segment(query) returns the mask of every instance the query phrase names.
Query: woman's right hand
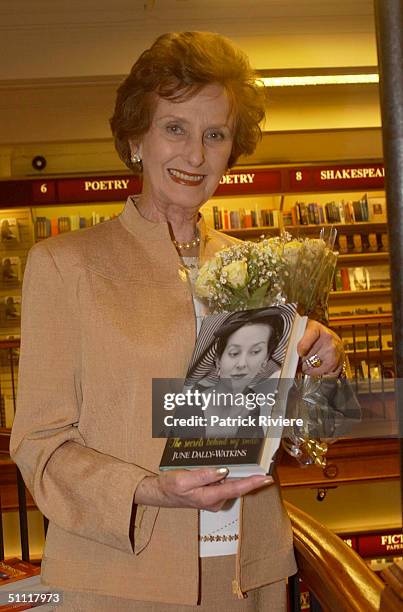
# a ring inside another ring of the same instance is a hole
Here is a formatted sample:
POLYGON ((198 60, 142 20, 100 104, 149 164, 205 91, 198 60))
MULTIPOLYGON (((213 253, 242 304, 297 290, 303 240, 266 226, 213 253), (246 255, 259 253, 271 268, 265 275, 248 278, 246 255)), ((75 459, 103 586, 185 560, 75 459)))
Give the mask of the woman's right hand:
POLYGON ((137 488, 134 499, 135 504, 167 507, 190 508, 201 509, 216 512, 220 510, 228 499, 237 498, 256 489, 272 484, 274 480, 269 476, 252 476, 243 478, 226 480, 228 473, 228 468, 204 468, 195 470, 174 470, 165 472, 157 476, 148 476, 141 481, 137 488))

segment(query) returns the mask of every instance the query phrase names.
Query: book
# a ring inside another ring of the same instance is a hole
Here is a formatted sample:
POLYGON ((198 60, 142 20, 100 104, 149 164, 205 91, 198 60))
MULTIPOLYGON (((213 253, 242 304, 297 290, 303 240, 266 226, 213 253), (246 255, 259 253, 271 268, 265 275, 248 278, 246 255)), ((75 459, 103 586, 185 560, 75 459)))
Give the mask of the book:
POLYGON ((341 287, 343 291, 349 291, 350 289, 350 284, 349 269, 347 268, 341 268, 340 271, 341 287))
POLYGON ((8 257, 2 258, 1 263, 1 278, 4 284, 10 285, 21 281, 21 262, 20 257, 16 256, 12 257, 8 257))
POLYGON ((12 558, 5 561, 0 561, 0 586, 14 582, 40 574, 40 567, 21 560, 17 558, 12 558))
POLYGON ((340 269, 336 269, 334 277, 334 289, 335 291, 339 291, 343 290, 343 283, 342 279, 341 270, 340 269))
POLYGON ((5 316, 6 320, 19 320, 21 316, 21 296, 4 296, 5 312, 5 316))
POLYGON ((65 233, 71 231, 71 222, 70 217, 66 216, 63 216, 58 218, 58 232, 61 233, 65 233))
POLYGON ((8 243, 19 242, 20 240, 20 236, 18 223, 16 218, 5 218, 0 220, 0 241, 8 243))
POLYGON ((348 269, 350 288, 351 291, 359 291, 366 290, 370 289, 370 279, 368 269, 364 267, 352 267, 348 269))
POLYGON ((59 601, 60 597, 56 600, 53 595, 49 586, 41 583, 40 574, 40 567, 16 558, 12 558, 5 561, 0 561, 0 612, 13 612, 26 610, 36 608, 40 608, 45 611, 54 609, 53 605, 48 605, 53 601, 59 601), (11 601, 10 594, 13 596, 11 601))
MULTIPOLYGON (((294 305, 272 307, 206 316, 203 321, 182 391, 177 394, 170 394, 169 416, 164 416, 165 431, 169 436, 161 459, 160 470, 181 469, 195 469, 203 467, 228 467, 230 477, 242 477, 257 474, 271 473, 276 453, 280 444, 283 427, 290 425, 286 417, 288 393, 293 384, 299 358, 296 347, 305 330, 307 318, 299 316, 294 305)), ((161 409, 161 397, 165 405, 166 393, 153 394, 153 416, 161 409)))
POLYGON ((239 212, 237 211, 230 211, 229 215, 230 217, 230 227, 236 229, 240 228, 241 227, 240 223, 240 219, 239 212))
POLYGON ((38 216, 35 221, 35 237, 36 241, 44 239, 51 235, 51 223, 48 218, 43 216, 38 216))
POLYGON ((347 236, 343 234, 339 234, 337 238, 338 242, 338 249, 340 253, 340 254, 344 254, 348 253, 349 250, 348 245, 348 238, 347 236))
POLYGON ((390 288, 391 284, 390 277, 390 271, 388 265, 375 265, 373 266, 367 266, 366 269, 369 275, 369 288, 373 289, 390 288))
POLYGON ((385 198, 368 197, 368 207, 369 221, 374 222, 387 222, 386 203, 385 198))
POLYGON ((382 233, 381 236, 381 246, 380 250, 384 252, 390 251, 389 250, 389 238, 387 233, 382 233))
POLYGON ((358 253, 362 253, 363 251, 363 242, 361 234, 354 234, 353 237, 353 252, 358 253))

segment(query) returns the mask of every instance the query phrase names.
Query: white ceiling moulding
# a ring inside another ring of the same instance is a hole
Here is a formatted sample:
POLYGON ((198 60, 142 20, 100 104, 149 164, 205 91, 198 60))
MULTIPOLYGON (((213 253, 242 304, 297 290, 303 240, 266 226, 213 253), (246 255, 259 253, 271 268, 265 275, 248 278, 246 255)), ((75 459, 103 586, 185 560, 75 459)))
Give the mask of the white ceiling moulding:
POLYGON ((341 68, 317 69, 296 69, 284 70, 258 71, 259 79, 256 81, 266 87, 286 87, 328 85, 337 85, 366 84, 371 83, 375 84, 379 83, 379 75, 377 67, 361 67, 351 68, 339 67, 341 68))

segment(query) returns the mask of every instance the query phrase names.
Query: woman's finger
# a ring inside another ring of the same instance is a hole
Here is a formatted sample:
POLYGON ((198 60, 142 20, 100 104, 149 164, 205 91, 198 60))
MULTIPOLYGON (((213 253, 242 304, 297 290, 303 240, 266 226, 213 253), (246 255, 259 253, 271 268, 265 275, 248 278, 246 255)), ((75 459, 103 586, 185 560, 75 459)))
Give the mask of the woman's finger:
POLYGON ((273 478, 269 476, 253 476, 249 477, 236 479, 227 479, 221 487, 204 487, 200 492, 202 507, 207 508, 213 507, 217 504, 223 503, 227 500, 237 498, 259 488, 273 484, 273 478))
POLYGON ((172 484, 178 492, 186 493, 207 485, 216 484, 224 479, 228 476, 229 470, 225 466, 220 468, 204 468, 192 470, 176 470, 168 473, 167 476, 172 478, 172 484))

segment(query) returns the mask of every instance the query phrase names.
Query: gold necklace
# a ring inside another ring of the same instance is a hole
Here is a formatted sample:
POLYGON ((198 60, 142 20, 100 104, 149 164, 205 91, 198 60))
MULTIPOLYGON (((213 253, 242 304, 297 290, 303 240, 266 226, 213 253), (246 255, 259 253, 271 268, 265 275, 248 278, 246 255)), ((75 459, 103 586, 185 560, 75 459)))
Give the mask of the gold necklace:
POLYGON ((200 243, 200 238, 201 237, 197 236, 192 240, 188 242, 181 243, 173 239, 173 243, 177 249, 182 250, 188 250, 192 248, 197 247, 200 243))

